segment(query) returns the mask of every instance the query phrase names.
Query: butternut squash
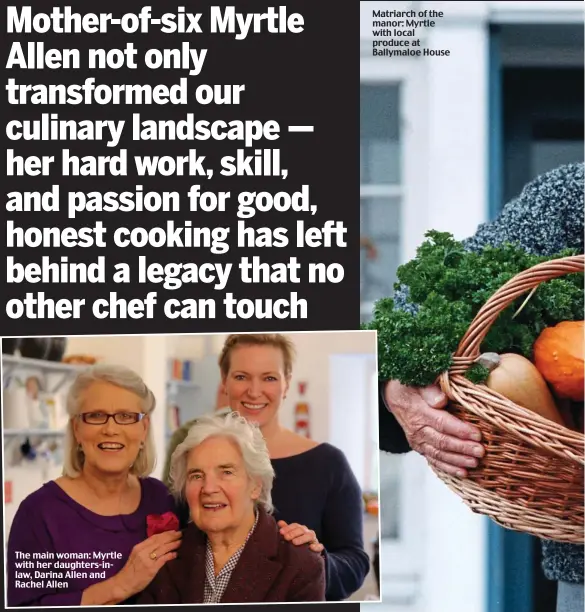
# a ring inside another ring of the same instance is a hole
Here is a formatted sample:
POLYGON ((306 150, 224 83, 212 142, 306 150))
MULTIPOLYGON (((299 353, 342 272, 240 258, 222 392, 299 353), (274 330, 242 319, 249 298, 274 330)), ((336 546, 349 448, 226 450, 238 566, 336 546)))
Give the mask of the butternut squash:
POLYGON ((584 400, 584 321, 564 321, 553 327, 545 328, 534 343, 534 362, 540 373, 551 386, 557 396, 578 402, 584 400))
POLYGON ((532 362, 520 355, 509 353, 499 355, 495 353, 485 353, 478 358, 478 362, 491 371, 485 384, 491 389, 499 393, 516 404, 534 412, 547 419, 564 426, 566 425, 559 411, 544 379, 532 362))

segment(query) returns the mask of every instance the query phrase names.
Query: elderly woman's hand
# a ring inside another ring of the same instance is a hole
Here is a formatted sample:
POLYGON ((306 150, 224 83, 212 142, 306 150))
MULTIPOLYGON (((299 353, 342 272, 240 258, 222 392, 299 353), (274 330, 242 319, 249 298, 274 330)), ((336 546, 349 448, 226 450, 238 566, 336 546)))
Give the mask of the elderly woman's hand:
POLYGON ((443 409, 447 403, 447 398, 438 386, 430 386, 422 388, 408 387, 401 384, 397 381, 390 381, 385 385, 384 394, 386 403, 404 431, 411 448, 424 456, 431 465, 446 473, 460 477, 467 477, 466 468, 477 467, 479 458, 485 454, 484 448, 476 442, 481 441, 481 434, 478 428, 463 422, 443 409))
POLYGON ((122 600, 130 597, 143 590, 154 578, 158 572, 167 561, 176 558, 176 550, 180 547, 182 534, 180 531, 166 531, 166 532, 154 535, 134 546, 125 565, 117 575, 113 577, 122 600))
POLYGON ((280 530, 280 534, 288 541, 297 546, 305 544, 310 544, 309 548, 315 552, 320 553, 324 550, 324 546, 319 542, 314 531, 303 525, 300 525, 296 523, 288 524, 282 520, 277 523, 280 530))

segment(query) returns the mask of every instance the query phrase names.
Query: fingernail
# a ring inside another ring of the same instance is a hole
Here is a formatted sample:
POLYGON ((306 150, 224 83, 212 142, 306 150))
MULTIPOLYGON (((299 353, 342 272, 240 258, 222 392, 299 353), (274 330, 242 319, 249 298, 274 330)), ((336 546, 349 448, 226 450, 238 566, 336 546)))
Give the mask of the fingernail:
POLYGON ((484 453, 484 451, 483 447, 479 446, 475 447, 474 446, 473 452, 474 456, 479 457, 483 457, 484 453))
POLYGON ((458 470, 457 472, 457 476, 461 478, 465 478, 466 474, 466 472, 462 470, 458 470))
POLYGON ((471 439, 475 440, 476 441, 481 441, 482 437, 480 432, 475 432, 471 434, 471 439))
POLYGON ((469 467, 473 468, 477 467, 478 462, 474 459, 470 459, 466 460, 466 465, 469 467))

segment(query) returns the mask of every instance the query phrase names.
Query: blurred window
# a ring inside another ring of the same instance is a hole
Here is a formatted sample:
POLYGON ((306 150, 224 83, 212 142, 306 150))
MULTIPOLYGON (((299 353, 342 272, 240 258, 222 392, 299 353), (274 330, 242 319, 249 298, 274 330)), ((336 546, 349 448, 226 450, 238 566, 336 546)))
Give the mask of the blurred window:
POLYGON ((373 303, 380 298, 392 295, 395 273, 400 261, 400 226, 401 190, 400 111, 400 86, 396 84, 385 84, 375 85, 362 83, 360 91, 360 208, 362 237, 370 241, 375 251, 362 247, 361 254, 361 321, 370 320, 373 303))

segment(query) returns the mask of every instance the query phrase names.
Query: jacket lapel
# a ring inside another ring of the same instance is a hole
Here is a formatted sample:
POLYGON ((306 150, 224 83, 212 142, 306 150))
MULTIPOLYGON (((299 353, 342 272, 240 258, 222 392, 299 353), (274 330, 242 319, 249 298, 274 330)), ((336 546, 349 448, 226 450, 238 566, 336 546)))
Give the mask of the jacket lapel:
POLYGON ((184 593, 182 603, 202 603, 204 598, 205 576, 205 571, 206 539, 204 534, 198 530, 194 524, 190 524, 187 530, 189 534, 191 542, 184 542, 179 550, 189 551, 188 556, 184 561, 188 567, 185 573, 185 582, 182 586, 181 592, 184 593))
POLYGON ((282 569, 282 564, 277 557, 280 536, 275 521, 261 509, 256 528, 246 545, 231 576, 221 601, 223 603, 233 603, 262 602, 282 569))

